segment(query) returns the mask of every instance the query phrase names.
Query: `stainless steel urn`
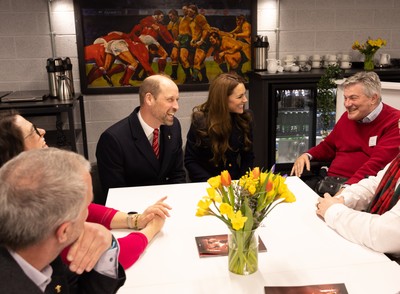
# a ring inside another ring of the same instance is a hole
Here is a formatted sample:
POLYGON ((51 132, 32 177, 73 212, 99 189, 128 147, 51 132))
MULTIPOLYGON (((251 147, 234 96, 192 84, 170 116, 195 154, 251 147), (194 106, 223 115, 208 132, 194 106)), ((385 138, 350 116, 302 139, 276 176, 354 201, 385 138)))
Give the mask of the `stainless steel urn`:
POLYGON ((62 59, 60 58, 48 58, 46 67, 48 74, 48 78, 50 94, 51 97, 56 98, 58 94, 58 84, 60 75, 63 74, 64 70, 63 68, 62 59))
POLYGON ((253 67, 255 71, 258 71, 267 70, 267 64, 269 45, 268 38, 269 37, 265 36, 258 35, 255 40, 254 44, 254 62, 253 67))

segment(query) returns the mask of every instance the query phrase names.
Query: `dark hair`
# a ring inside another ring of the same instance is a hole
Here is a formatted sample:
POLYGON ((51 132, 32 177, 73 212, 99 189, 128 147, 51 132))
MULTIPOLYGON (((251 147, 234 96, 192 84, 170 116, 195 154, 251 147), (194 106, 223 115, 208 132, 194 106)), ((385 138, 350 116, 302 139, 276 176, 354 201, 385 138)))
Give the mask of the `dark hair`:
POLYGON ((178 13, 176 9, 172 9, 167 13, 170 14, 174 14, 172 15, 178 16, 178 13))
POLYGON ((20 114, 14 110, 7 110, 9 111, 0 112, 0 167, 8 161, 23 151, 24 151, 24 142, 22 130, 15 124, 16 116, 20 114))
POLYGON ((252 119, 251 113, 247 111, 241 114, 233 113, 229 112, 228 103, 229 97, 237 86, 245 81, 239 74, 233 73, 223 73, 216 77, 210 84, 208 98, 206 102, 193 108, 192 121, 196 124, 198 139, 196 144, 201 146, 202 142, 208 141, 213 154, 212 162, 218 164, 221 160, 225 162, 226 160, 225 152, 230 149, 229 142, 230 135, 233 127, 232 122, 232 117, 236 122, 238 128, 242 130, 243 134, 245 150, 250 150, 252 145, 250 132, 252 119))

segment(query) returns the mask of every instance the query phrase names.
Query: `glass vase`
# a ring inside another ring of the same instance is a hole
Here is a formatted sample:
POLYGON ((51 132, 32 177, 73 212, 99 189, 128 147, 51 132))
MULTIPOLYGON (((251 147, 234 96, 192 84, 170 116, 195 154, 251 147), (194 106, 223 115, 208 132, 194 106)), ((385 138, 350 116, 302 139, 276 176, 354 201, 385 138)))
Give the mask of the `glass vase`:
POLYGON ((253 273, 258 270, 258 235, 255 230, 247 231, 240 230, 238 231, 231 231, 231 234, 228 235, 228 240, 229 252, 228 256, 229 264, 229 271, 236 274, 243 275, 248 275, 253 273))
POLYGON ((374 57, 375 53, 368 53, 370 54, 365 54, 364 65, 364 70, 366 71, 370 71, 374 70, 374 57))

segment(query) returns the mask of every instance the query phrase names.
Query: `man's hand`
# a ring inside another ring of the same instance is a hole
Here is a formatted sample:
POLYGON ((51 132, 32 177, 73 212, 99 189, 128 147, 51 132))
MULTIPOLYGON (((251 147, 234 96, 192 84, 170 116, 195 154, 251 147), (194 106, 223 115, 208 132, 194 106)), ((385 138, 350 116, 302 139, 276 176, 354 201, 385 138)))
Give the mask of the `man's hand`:
POLYGON ((309 156, 305 153, 303 154, 297 158, 293 165, 290 175, 292 176, 293 175, 300 177, 301 177, 302 174, 304 169, 304 166, 306 166, 307 171, 310 171, 310 163, 309 156))
POLYGON ((334 204, 341 203, 339 204, 344 204, 344 199, 341 195, 341 197, 332 197, 329 193, 325 193, 324 196, 324 198, 320 197, 318 200, 316 213, 320 216, 324 218, 324 216, 328 208, 334 204))
POLYGON ((150 206, 139 216, 138 221, 138 228, 142 228, 146 227, 149 222, 152 221, 155 216, 157 216, 165 220, 167 216, 168 217, 170 216, 169 211, 169 210, 173 209, 167 204, 163 201, 167 199, 167 195, 159 200, 154 204, 150 206))
POLYGON ((89 272, 92 270, 103 253, 110 248, 111 244, 112 238, 111 232, 106 228, 100 224, 85 222, 84 229, 78 239, 72 244, 67 256, 67 260, 71 262, 69 268, 72 272, 76 272, 77 274, 81 274, 85 271, 89 272))

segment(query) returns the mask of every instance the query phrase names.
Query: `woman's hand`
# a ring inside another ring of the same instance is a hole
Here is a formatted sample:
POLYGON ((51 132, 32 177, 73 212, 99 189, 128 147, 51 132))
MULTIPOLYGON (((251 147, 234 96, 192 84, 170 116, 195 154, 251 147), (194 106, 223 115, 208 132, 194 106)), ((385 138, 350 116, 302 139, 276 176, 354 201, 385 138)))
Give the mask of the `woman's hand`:
POLYGON ((164 220, 168 217, 170 216, 169 211, 170 210, 172 209, 169 205, 164 202, 167 198, 167 195, 159 200, 154 204, 148 207, 142 214, 138 216, 138 229, 146 227, 149 222, 153 220, 153 218, 157 216, 163 219, 164 220))

